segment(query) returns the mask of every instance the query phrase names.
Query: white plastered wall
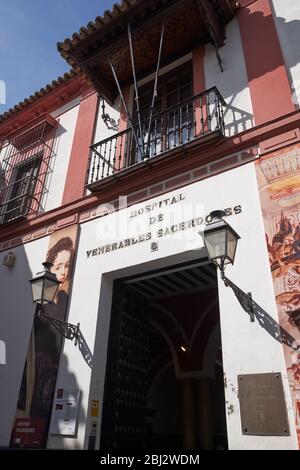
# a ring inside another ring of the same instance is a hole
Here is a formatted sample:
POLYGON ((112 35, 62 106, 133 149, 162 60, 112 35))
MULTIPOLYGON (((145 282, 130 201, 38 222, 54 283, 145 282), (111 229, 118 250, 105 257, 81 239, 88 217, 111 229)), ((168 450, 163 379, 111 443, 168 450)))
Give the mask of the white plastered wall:
POLYGON ((300 102, 300 4, 299 0, 271 0, 271 4, 273 5, 273 11, 275 23, 286 67, 287 68, 291 84, 294 92, 293 96, 294 102, 299 108, 300 102))
POLYGON ((224 71, 222 72, 219 66, 214 48, 210 45, 205 46, 204 66, 205 74, 205 85, 207 89, 216 85, 227 104, 228 108, 225 114, 226 135, 229 136, 250 128, 255 125, 253 115, 252 105, 247 76, 243 50, 239 27, 237 19, 233 19, 226 27, 226 34, 225 45, 218 50, 221 57, 224 71))
MULTIPOLYGON (((102 411, 107 345, 108 339, 113 279, 147 271, 202 257, 206 252, 201 248, 201 239, 197 234, 194 239, 159 238, 159 251, 151 252, 150 241, 141 243, 97 256, 87 257, 87 251, 112 241, 123 239, 117 234, 111 235, 107 233, 117 221, 123 229, 128 218, 124 210, 82 225, 79 244, 69 316, 69 321, 74 324, 80 322, 82 333, 93 355, 93 370, 87 365, 78 349, 70 342, 65 342, 64 349, 65 364, 60 365, 57 387, 67 388, 75 384, 83 391, 79 418, 78 439, 70 439, 50 436, 48 442, 49 448, 86 448, 91 427, 90 408, 91 400, 98 400, 102 411)), ((257 322, 250 323, 248 316, 242 309, 230 288, 226 288, 219 278, 219 294, 224 371, 227 385, 225 389, 229 448, 234 449, 297 449, 297 442, 292 407, 282 345, 273 339, 257 322), (283 382, 291 435, 282 437, 268 436, 242 436, 236 375, 263 372, 282 372, 283 382)), ((186 212, 182 215, 180 204, 176 205, 176 213, 172 215, 174 221, 189 219, 191 206, 198 216, 202 213, 208 214, 215 209, 242 205, 242 213, 227 217, 228 221, 241 236, 234 266, 228 268, 228 276, 246 292, 251 291, 254 299, 272 316, 278 320, 266 245, 254 164, 248 164, 239 168, 177 190, 171 194, 182 193, 185 197, 186 212)), ((141 216, 136 218, 141 226, 131 227, 128 232, 137 234, 144 233, 146 227, 150 228, 147 217, 141 216)), ((166 226, 169 209, 159 210, 167 217, 161 226, 166 226)), ((150 229, 154 234, 159 226, 155 223, 150 229)), ((157 201, 170 196, 166 195, 152 200, 157 201)), ((100 416, 96 425, 100 430, 100 416)), ((144 207, 143 203, 136 208, 144 207)))
POLYGON ((61 206, 63 195, 68 168, 72 147, 79 108, 79 98, 76 98, 63 107, 56 110, 52 115, 59 120, 59 124, 56 130, 54 142, 54 160, 52 163, 53 172, 50 174, 48 184, 48 191, 45 199, 44 210, 48 211, 61 206))
POLYGON ((4 342, 6 346, 6 364, 0 365, 0 393, 1 397, 0 404, 0 446, 8 446, 16 410, 21 381, 34 317, 35 307, 32 301, 31 287, 28 281, 38 272, 42 270, 41 261, 44 259, 42 255, 47 252, 49 237, 46 237, 25 245, 17 247, 12 250, 16 257, 15 266, 11 268, 3 266, 3 258, 7 252, 0 252, 0 340, 4 342))

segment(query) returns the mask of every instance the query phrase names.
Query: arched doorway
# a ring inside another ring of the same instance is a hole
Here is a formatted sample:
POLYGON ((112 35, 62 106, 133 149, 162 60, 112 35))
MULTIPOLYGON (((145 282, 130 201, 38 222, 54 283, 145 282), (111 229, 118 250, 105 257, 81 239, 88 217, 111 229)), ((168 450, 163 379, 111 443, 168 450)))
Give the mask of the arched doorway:
POLYGON ((114 287, 102 423, 101 450, 123 449, 168 450, 227 448, 227 443, 220 326, 216 269, 207 263, 193 263, 116 281, 114 287))

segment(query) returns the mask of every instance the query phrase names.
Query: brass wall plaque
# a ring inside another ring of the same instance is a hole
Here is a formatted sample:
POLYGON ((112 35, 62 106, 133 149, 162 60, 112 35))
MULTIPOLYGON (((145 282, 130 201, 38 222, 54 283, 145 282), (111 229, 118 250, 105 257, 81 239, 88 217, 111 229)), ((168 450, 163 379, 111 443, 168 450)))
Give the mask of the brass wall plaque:
POLYGON ((286 436, 290 435, 286 406, 283 388, 281 373, 262 373, 260 374, 252 374, 238 375, 238 385, 241 415, 242 433, 245 435, 279 436, 286 436))

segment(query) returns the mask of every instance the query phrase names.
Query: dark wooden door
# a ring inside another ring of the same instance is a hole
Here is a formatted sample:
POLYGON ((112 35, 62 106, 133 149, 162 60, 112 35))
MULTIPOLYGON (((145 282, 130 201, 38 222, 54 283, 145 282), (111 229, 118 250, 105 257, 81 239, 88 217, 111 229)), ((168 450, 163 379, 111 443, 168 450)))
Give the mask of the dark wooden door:
POLYGON ((102 424, 101 429, 101 450, 136 449, 147 449, 147 433, 146 418, 147 414, 146 403, 148 388, 147 376, 149 365, 149 329, 147 309, 147 303, 145 299, 121 281, 115 281, 114 287, 108 350, 102 424))

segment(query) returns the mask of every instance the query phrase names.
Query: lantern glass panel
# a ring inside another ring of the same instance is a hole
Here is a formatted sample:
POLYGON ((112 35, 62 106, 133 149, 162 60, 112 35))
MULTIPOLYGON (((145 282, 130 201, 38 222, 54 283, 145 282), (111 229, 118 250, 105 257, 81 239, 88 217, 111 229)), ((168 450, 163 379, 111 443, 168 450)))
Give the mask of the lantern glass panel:
POLYGON ((59 283, 57 280, 55 275, 53 275, 49 276, 47 272, 45 275, 44 286, 43 299, 45 303, 49 303, 53 301, 54 298, 59 285, 59 283))
POLYGON ((210 259, 220 258, 226 256, 226 229, 223 225, 221 228, 206 231, 204 234, 204 239, 205 243, 210 259))
POLYGON ((43 277, 39 277, 41 278, 38 278, 31 280, 32 296, 34 304, 35 303, 41 303, 42 296, 43 290, 43 284, 44 280, 43 277))
POLYGON ((227 256, 233 264, 234 261, 237 243, 238 241, 237 235, 228 227, 227 230, 227 256))

